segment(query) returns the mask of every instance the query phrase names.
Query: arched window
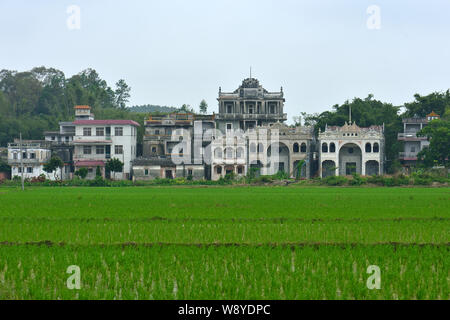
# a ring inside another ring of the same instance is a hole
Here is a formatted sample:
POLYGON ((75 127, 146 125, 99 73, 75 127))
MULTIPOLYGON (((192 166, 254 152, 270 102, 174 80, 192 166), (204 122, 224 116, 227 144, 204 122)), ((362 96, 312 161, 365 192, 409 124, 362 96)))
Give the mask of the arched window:
POLYGON ((294 143, 293 147, 293 151, 294 153, 298 153, 299 151, 299 144, 298 143, 294 143))
POLYGON ((233 149, 229 147, 230 148, 226 148, 224 154, 225 152, 225 158, 228 159, 233 159, 233 149))
POLYGON ((258 146, 258 152, 260 153, 264 152, 264 148, 262 143, 259 143, 258 146))
POLYGON ((220 159, 222 159, 222 152, 221 148, 217 148, 214 150, 214 154, 215 158, 220 159))
POLYGON ((374 153, 378 153, 379 151, 379 144, 378 143, 374 143, 373 147, 373 151, 374 153))
POLYGON ((251 153, 255 153, 256 151, 256 144, 255 143, 251 143, 250 146, 250 151, 251 153))
POLYGON ((238 147, 240 148, 237 148, 236 153, 236 158, 241 159, 244 157, 244 149, 242 147, 238 147))
POLYGON ((330 152, 333 153, 336 151, 335 144, 334 143, 330 143, 330 152))
POLYGON ((372 152, 372 148, 370 143, 366 143, 365 148, 365 152, 368 153, 372 152))
POLYGON ((306 153, 307 149, 306 143, 302 143, 301 145, 300 152, 305 153, 306 153))
POLYGON ((328 147, 327 143, 323 143, 322 146, 322 151, 323 153, 327 153, 328 151, 328 147))

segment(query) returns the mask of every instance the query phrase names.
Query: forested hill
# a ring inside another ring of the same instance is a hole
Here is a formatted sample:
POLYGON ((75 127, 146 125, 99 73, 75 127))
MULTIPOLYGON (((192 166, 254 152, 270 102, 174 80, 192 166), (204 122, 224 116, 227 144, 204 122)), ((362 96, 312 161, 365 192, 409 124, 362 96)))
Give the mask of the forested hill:
POLYGON ((152 105, 148 104, 150 105, 145 105, 133 106, 126 109, 131 112, 146 113, 169 113, 176 112, 178 109, 174 107, 162 106, 156 105, 152 105))
POLYGON ((53 68, 38 67, 26 72, 20 72, 8 70, 0 70, 0 146, 4 146, 22 133, 24 139, 42 139, 44 130, 58 130, 58 121, 69 121, 74 119, 74 113, 73 106, 78 105, 88 105, 92 107, 96 119, 133 119, 143 125, 145 115, 127 110, 125 106, 130 96, 130 89, 124 80, 118 80, 112 89, 105 80, 101 79, 98 73, 92 69, 87 69, 69 78, 61 71, 53 68))

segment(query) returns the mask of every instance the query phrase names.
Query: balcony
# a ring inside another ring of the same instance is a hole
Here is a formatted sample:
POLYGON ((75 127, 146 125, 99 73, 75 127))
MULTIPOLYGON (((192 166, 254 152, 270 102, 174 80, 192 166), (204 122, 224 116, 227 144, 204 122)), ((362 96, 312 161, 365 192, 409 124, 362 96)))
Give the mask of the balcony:
POLYGON ((418 132, 408 132, 404 133, 398 133, 398 140, 403 141, 426 141, 427 139, 427 137, 419 137, 415 134, 418 132))
POLYGON ((106 144, 112 144, 112 140, 110 135, 105 135, 107 136, 75 136, 73 142, 74 144, 79 145, 87 145, 106 144))
POLYGON ((399 152, 399 159, 404 160, 417 160, 417 154, 419 153, 403 152, 399 152))
POLYGON ((222 114, 217 114, 216 117, 217 120, 283 120, 283 121, 287 120, 287 113, 281 114, 283 115, 277 114, 264 114, 252 113, 254 114, 247 113, 241 114, 243 113, 232 113, 230 114, 224 113, 222 114))
MULTIPOLYGON (((23 159, 23 164, 26 165, 39 165, 40 163, 44 163, 48 161, 50 159, 41 159, 33 158, 35 159, 30 159, 26 158, 28 159, 23 159)), ((19 165, 21 164, 21 160, 19 159, 13 159, 9 158, 8 160, 8 164, 13 165, 19 165)))

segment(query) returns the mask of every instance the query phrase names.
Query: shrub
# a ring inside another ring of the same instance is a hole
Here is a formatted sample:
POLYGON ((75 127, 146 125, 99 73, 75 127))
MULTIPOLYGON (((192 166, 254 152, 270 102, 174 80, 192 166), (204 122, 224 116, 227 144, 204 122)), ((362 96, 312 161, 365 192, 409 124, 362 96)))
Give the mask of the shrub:
POLYGON ((340 186, 345 185, 348 181, 348 179, 344 177, 340 176, 330 176, 322 180, 323 183, 330 186, 340 186))

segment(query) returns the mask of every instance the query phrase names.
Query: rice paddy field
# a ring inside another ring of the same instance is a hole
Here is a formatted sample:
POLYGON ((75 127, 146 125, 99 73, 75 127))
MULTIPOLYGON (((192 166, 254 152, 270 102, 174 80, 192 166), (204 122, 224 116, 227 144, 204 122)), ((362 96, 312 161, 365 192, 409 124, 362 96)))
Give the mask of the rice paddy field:
POLYGON ((284 186, 276 187, 139 187, 105 188, 36 187, 24 190, 0 187, 0 299, 445 299, 450 299, 450 188, 340 188, 284 186), (72 265, 80 266, 81 289, 69 289, 66 284, 68 277, 67 268, 72 265), (380 267, 380 289, 369 289, 366 283, 371 274, 366 272, 369 265, 380 267))

